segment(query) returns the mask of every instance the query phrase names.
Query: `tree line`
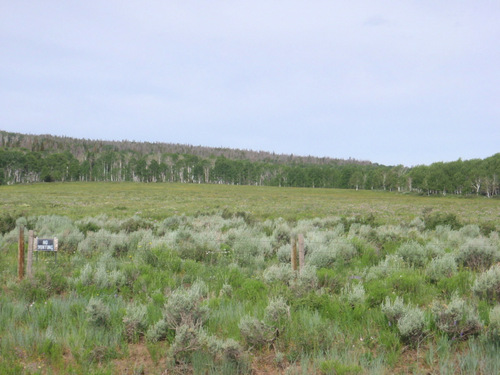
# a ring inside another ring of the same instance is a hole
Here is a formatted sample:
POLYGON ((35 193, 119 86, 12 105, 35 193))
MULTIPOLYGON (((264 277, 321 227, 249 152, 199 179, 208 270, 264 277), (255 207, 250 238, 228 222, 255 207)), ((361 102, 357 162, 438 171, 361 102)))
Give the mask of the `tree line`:
POLYGON ((60 181, 114 181, 204 183, 296 187, 371 189, 418 193, 430 195, 441 194, 499 196, 500 153, 484 159, 461 160, 408 167, 402 165, 386 166, 363 161, 281 155, 260 152, 177 145, 128 142, 111 142, 80 140, 62 137, 24 135, 16 133, 0 132, 0 184, 30 183, 60 181))

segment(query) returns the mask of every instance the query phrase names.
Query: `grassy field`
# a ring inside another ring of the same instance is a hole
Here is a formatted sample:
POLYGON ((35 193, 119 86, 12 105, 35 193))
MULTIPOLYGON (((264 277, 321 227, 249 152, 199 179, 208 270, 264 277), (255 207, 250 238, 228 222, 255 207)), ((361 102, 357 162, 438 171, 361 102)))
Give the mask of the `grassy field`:
POLYGON ((130 375, 177 374, 281 374, 285 375, 388 374, 500 374, 500 200, 480 198, 426 197, 386 192, 211 185, 110 183, 60 183, 0 187, 0 374, 126 374, 130 375), (17 251, 20 224, 42 238, 57 236, 60 248, 56 264, 53 254, 41 253, 31 276, 18 280, 17 251), (304 238, 305 263, 299 271, 291 268, 291 253, 299 234, 304 238))
POLYGON ((368 216, 373 215, 382 223, 396 223, 400 220, 410 220, 433 211, 456 214, 464 222, 480 223, 484 222, 497 223, 500 218, 500 200, 481 198, 431 197, 400 194, 392 192, 327 189, 264 187, 192 184, 150 184, 128 183, 53 183, 48 184, 0 186, 0 209, 4 212, 27 216, 31 215, 54 214, 71 217, 75 219, 101 214, 121 218, 137 215, 145 218, 158 219, 183 214, 187 215, 215 213, 227 210, 231 212, 245 212, 259 219, 283 217, 288 220, 333 216, 368 216))

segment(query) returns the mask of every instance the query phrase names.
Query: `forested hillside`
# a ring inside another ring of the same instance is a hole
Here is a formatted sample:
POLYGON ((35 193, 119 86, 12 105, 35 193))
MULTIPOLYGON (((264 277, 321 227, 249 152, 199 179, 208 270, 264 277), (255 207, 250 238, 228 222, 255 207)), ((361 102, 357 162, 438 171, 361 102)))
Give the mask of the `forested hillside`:
POLYGON ((402 165, 394 166, 385 166, 364 161, 282 155, 267 152, 160 143, 147 143, 86 140, 46 135, 27 135, 0 131, 0 184, 64 181, 119 181, 205 183, 334 188, 373 189, 415 192, 423 194, 448 194, 497 196, 499 192, 500 152, 486 159, 461 160, 445 163, 441 162, 409 168, 402 165))

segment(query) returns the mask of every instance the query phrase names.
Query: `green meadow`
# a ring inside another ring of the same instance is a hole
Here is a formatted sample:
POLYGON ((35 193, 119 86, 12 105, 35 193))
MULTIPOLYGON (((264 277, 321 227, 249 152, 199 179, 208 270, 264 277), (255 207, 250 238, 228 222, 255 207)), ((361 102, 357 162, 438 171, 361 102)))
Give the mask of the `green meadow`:
POLYGON ((281 217, 287 220, 333 216, 376 216, 377 220, 383 223, 396 223, 400 220, 410 220, 431 211, 455 214, 466 222, 478 223, 499 221, 500 200, 481 197, 466 198, 453 196, 447 197, 431 197, 380 191, 341 189, 289 188, 202 184, 86 183, 50 183, 44 184, 0 186, 0 206, 3 212, 8 212, 14 215, 35 215, 54 214, 71 217, 76 219, 101 214, 122 218, 137 215, 145 218, 160 219, 176 215, 190 215, 216 213, 225 210, 248 213, 258 219, 275 218, 281 217))
POLYGON ((0 186, 0 374, 225 374, 500 374, 500 200, 480 197, 428 197, 393 192, 190 184, 95 183, 51 183, 28 185, 0 186), (18 279, 18 238, 21 225, 27 242, 29 229, 42 238, 57 237, 60 245, 56 263, 53 253, 41 252, 33 263, 33 273, 18 279), (292 269, 292 250, 303 251, 305 260, 292 269))

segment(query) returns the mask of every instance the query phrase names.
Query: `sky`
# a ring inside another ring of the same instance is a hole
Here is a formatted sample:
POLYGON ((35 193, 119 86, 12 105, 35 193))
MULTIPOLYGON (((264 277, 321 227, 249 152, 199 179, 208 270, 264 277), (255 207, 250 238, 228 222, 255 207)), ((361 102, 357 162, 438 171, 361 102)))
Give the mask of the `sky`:
POLYGON ((322 0, 210 0, 141 0, 67 0, 0 0, 0 130, 32 134, 48 134, 90 139, 160 142, 244 149, 307 156, 350 158, 388 165, 402 164, 406 166, 488 157, 500 151, 500 2, 496 0, 423 0, 407 1, 352 0, 348 1, 322 0))

